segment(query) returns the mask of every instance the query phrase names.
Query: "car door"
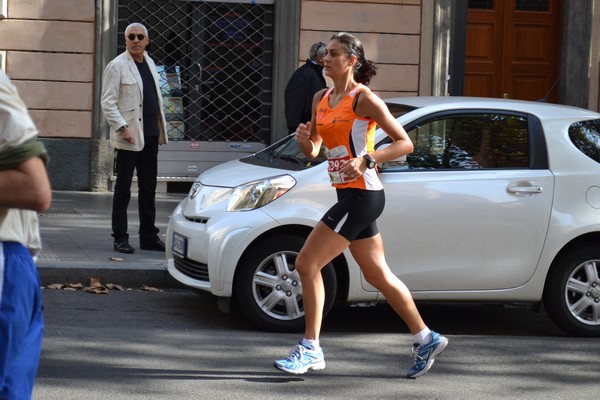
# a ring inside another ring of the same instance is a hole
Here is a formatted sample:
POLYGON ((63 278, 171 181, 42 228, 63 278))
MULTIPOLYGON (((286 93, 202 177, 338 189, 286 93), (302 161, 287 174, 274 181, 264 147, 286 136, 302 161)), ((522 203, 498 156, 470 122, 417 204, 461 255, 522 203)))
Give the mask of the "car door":
MULTIPOLYGON (((551 211, 554 179, 545 162, 534 164, 533 160, 546 160, 546 156, 533 158, 532 149, 545 153, 545 146, 533 146, 531 116, 501 112, 463 111, 421 119, 414 124, 407 124, 406 128, 415 146, 415 151, 403 160, 382 165, 380 175, 386 191, 386 208, 377 222, 384 240, 387 261, 393 272, 403 280, 412 291, 470 291, 512 288, 523 284, 532 276, 543 248, 551 211)), ((375 290, 366 283, 363 278, 363 287, 367 290, 375 290)))

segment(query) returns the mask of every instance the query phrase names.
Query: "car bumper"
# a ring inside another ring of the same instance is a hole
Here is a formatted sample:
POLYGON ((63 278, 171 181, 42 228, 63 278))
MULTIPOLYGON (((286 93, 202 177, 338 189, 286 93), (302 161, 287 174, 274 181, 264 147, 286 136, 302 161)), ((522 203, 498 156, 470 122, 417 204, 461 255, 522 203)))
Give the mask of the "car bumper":
POLYGON ((260 209, 241 213, 225 213, 216 218, 195 219, 186 217, 182 212, 182 208, 178 206, 172 215, 167 230, 167 268, 170 275, 178 281, 190 287, 211 292, 218 297, 231 297, 233 281, 236 266, 244 251, 257 236, 265 230, 280 226, 273 219, 260 209), (178 255, 173 251, 174 235, 185 238, 186 246, 185 255, 178 255))

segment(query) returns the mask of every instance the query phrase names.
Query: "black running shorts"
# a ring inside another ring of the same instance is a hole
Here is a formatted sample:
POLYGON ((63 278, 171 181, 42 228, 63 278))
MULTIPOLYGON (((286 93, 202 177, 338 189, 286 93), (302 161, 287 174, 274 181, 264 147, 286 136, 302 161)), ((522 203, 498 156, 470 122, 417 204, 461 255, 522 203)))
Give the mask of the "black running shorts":
POLYGON ((382 214, 385 204, 385 195, 383 190, 372 191, 352 188, 336 189, 338 202, 328 210, 321 220, 325 224, 334 231, 350 241, 367 238, 377 235, 379 231, 376 224, 376 219, 382 214))

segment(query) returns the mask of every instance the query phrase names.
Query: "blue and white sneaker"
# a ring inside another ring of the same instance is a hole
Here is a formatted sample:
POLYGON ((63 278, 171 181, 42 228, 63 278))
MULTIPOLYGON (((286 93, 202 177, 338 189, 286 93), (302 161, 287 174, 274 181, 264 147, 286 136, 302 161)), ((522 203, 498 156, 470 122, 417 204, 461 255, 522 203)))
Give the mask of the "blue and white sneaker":
POLYGON ((320 348, 317 350, 304 346, 302 343, 298 343, 292 350, 287 358, 274 361, 274 367, 283 371, 294 374, 303 374, 310 370, 321 370, 325 368, 325 364, 323 352, 320 348))
POLYGON ((433 331, 431 332, 432 338, 430 342, 422 345, 414 344, 412 348, 412 354, 414 358, 414 364, 407 374, 407 378, 416 378, 421 376, 428 372, 434 362, 435 357, 443 352, 448 343, 448 339, 433 331))

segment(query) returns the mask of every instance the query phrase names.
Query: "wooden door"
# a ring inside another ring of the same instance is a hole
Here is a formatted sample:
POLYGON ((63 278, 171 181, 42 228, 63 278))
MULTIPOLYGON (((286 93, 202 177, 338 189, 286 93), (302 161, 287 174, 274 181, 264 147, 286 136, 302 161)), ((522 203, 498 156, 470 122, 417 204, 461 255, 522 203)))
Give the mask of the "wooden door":
POLYGON ((527 100, 536 100, 545 99, 550 102, 558 102, 558 87, 560 44, 560 13, 562 6, 562 0, 470 0, 468 8, 464 89, 464 96, 489 97, 503 97, 527 100))

